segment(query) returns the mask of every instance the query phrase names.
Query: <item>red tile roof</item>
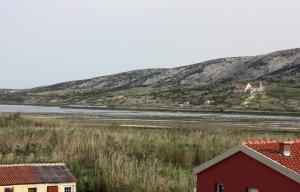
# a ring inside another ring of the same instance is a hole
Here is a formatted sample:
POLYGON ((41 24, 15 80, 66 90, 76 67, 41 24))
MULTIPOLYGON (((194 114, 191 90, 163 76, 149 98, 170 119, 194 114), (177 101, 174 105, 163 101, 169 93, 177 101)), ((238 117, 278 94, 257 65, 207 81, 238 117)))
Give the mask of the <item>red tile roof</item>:
POLYGON ((283 140, 291 143, 291 156, 287 157, 286 156, 282 156, 279 151, 279 146, 280 140, 248 140, 243 142, 243 146, 244 145, 261 154, 272 160, 285 167, 291 170, 300 174, 300 139, 286 139, 288 140, 283 140))
POLYGON ((27 184, 32 184, 53 183, 72 183, 77 182, 75 178, 67 168, 64 164, 25 164, 21 165, 0 165, 0 186, 14 185, 27 184))

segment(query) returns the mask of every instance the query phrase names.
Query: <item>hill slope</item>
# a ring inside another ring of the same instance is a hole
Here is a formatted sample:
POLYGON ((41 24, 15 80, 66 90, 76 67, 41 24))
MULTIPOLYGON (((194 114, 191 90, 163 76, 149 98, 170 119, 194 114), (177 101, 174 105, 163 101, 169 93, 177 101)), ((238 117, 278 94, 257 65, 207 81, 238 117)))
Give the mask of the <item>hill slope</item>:
MULTIPOLYGON (((5 103, 49 104, 58 105, 68 105, 72 104, 81 105, 113 105, 117 103, 121 106, 135 105, 143 107, 150 103, 158 103, 153 106, 163 106, 167 107, 178 104, 185 101, 193 101, 193 105, 198 105, 202 102, 208 99, 219 100, 213 97, 226 97, 228 89, 232 89, 233 84, 239 82, 255 82, 262 80, 264 83, 278 86, 287 82, 284 86, 289 85, 293 86, 297 90, 300 79, 300 48, 296 49, 285 50, 263 55, 248 57, 237 57, 217 59, 182 67, 166 69, 150 69, 133 71, 107 76, 103 76, 85 80, 67 82, 54 85, 9 93, 0 92, 0 102, 5 103), (211 88, 218 91, 217 96, 211 88)), ((225 105, 229 103, 224 102, 225 105)))
POLYGON ((238 57, 218 59, 205 62, 182 67, 169 69, 151 69, 131 71, 114 75, 104 76, 86 80, 63 83, 47 87, 41 88, 39 89, 48 90, 76 89, 109 89, 125 87, 135 87, 153 85, 205 85, 215 83, 228 82, 251 81, 259 79, 266 79, 272 81, 278 81, 286 79, 293 79, 299 77, 300 69, 300 48, 297 49, 293 49, 276 52, 269 54, 251 57, 238 57))

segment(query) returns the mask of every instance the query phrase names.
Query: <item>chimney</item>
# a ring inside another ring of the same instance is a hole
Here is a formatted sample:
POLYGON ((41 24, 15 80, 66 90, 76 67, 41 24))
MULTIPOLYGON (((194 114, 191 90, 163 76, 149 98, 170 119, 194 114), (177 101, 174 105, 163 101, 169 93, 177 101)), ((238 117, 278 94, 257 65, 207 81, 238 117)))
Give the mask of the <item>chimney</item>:
POLYGON ((292 142, 286 141, 280 141, 279 144, 279 151, 282 156, 289 157, 291 156, 291 146, 292 142))

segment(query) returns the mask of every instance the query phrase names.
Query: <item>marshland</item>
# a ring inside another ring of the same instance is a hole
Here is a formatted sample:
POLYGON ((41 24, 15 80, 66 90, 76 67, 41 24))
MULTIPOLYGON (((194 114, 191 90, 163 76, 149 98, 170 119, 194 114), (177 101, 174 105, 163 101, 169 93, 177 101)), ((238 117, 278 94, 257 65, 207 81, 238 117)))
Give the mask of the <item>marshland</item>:
POLYGON ((78 191, 83 192, 105 191, 114 192, 120 191, 125 192, 164 192, 171 191, 176 192, 193 191, 195 181, 192 172, 192 168, 212 158, 247 139, 300 137, 299 118, 280 118, 276 119, 268 118, 251 119, 243 117, 238 119, 219 118, 171 117, 120 116, 114 117, 107 115, 59 114, 34 113, 36 114, 2 113, 0 119, 0 158, 1 164, 46 162, 65 162, 77 178, 78 191))

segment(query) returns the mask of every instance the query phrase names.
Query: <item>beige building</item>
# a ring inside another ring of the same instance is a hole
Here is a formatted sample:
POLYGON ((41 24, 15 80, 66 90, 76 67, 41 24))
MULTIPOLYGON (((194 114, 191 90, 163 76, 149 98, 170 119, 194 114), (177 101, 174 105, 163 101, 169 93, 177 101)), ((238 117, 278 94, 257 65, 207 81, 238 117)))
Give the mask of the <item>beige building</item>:
POLYGON ((64 164, 22 164, 18 165, 0 165, 0 192, 76 192, 76 179, 64 164))
POLYGON ((237 84, 235 88, 234 87, 233 92, 238 94, 245 93, 257 93, 264 92, 265 90, 265 88, 262 82, 260 80, 259 86, 257 87, 253 87, 250 83, 244 84, 246 85, 241 84, 237 84))

